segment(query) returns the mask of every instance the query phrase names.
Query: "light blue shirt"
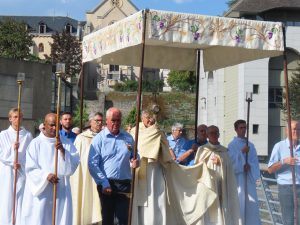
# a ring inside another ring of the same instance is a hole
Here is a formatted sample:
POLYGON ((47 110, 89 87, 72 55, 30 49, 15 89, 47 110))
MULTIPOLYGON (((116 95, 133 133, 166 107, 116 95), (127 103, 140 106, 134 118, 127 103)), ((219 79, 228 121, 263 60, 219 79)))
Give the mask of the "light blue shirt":
MULTIPOLYGON (((288 138, 284 140, 279 142, 274 146, 268 165, 270 168, 273 164, 278 162, 285 158, 290 157, 289 142, 288 138)), ((292 176, 291 169, 290 165, 289 165, 284 164, 280 169, 275 172, 276 180, 277 178, 277 183, 281 185, 291 185, 292 183, 292 176)), ((296 177, 296 184, 300 184, 300 166, 299 161, 295 167, 296 177)), ((293 149, 294 155, 294 157, 297 157, 300 161, 300 146, 299 144, 293 149)))
POLYGON ((186 139, 182 137, 179 137, 179 138, 175 140, 173 136, 172 135, 172 134, 168 136, 167 139, 169 143, 170 148, 172 149, 176 157, 177 158, 181 156, 185 151, 183 148, 184 144, 185 146, 186 140, 186 139))
POLYGON ((116 135, 111 134, 107 127, 93 138, 90 148, 89 154, 88 161, 89 170, 92 176, 96 183, 104 188, 111 187, 107 179, 124 180, 132 178, 130 164, 130 160, 133 155, 132 150, 134 145, 134 141, 131 135, 124 131, 120 130, 120 134, 116 135), (128 148, 128 144, 132 146, 132 148, 128 148))

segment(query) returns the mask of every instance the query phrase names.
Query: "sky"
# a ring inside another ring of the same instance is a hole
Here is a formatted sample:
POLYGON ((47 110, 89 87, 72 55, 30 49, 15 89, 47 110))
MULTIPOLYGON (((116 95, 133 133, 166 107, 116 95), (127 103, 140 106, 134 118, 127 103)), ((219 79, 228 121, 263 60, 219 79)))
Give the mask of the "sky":
MULTIPOLYGON (((85 16, 85 12, 94 9, 103 0, 0 0, 0 15, 29 16, 67 16, 81 21, 86 20, 85 16)), ((137 6, 138 9, 145 9, 145 8, 178 12, 202 14, 205 15, 214 15, 212 16, 222 15, 227 8, 227 4, 225 3, 229 0, 131 0, 133 4, 137 6)))

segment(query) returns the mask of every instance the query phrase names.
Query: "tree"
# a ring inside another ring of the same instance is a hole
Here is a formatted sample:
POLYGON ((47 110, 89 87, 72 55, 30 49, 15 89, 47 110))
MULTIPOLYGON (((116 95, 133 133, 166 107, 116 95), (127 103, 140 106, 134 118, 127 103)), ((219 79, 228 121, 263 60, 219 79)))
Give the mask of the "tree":
POLYGON ((168 76, 167 82, 171 87, 173 89, 178 91, 193 92, 195 91, 196 85, 196 77, 194 72, 188 71, 171 71, 168 76))
MULTIPOLYGON (((138 81, 132 80, 128 80, 123 83, 118 83, 113 86, 113 88, 115 91, 126 92, 134 92, 138 90, 138 81)), ((151 82, 146 80, 142 82, 142 91, 147 92, 158 92, 162 91, 164 84, 163 80, 156 80, 151 82)))
POLYGON ((26 27, 25 23, 21 23, 16 21, 12 19, 8 19, 2 22, 0 20, 0 56, 3 57, 17 59, 28 59, 30 56, 30 48, 33 44, 32 37, 29 33, 26 27))
POLYGON ((59 63, 65 63, 65 76, 68 78, 76 76, 80 72, 81 68, 81 64, 82 56, 81 46, 80 42, 76 38, 76 37, 71 35, 71 34, 64 31, 61 34, 57 33, 53 35, 52 34, 53 42, 51 45, 51 53, 50 57, 46 55, 46 59, 50 60, 54 64, 61 62, 59 63))
MULTIPOLYGON (((296 120, 300 120, 300 103, 299 105, 300 99, 300 63, 298 60, 298 65, 295 72, 293 72, 293 74, 289 80, 289 95, 290 107, 291 115, 292 119, 296 120)), ((283 95, 284 99, 286 100, 286 95, 283 95)), ((286 108, 284 107, 285 112, 286 112, 286 108)))
MULTIPOLYGON (((78 103, 74 112, 73 121, 74 128, 75 126, 80 127, 80 106, 78 103)), ((89 119, 88 118, 89 116, 87 112, 87 108, 85 104, 83 107, 83 126, 87 123, 89 119)))
POLYGON ((124 122, 124 126, 127 125, 132 125, 130 126, 134 127, 136 123, 136 116, 137 112, 136 107, 134 107, 125 118, 123 124, 124 122))

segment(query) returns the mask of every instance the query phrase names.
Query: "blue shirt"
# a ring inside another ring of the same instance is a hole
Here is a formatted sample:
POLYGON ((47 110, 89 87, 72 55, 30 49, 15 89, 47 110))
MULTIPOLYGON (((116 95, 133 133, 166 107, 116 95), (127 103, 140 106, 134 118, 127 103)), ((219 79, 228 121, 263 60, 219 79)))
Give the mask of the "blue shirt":
POLYGON ((107 127, 93 138, 90 148, 88 160, 88 164, 90 173, 96 183, 104 188, 111 187, 107 179, 124 180, 132 178, 130 164, 130 160, 133 156, 131 148, 129 150, 128 145, 134 146, 134 141, 131 135, 124 131, 120 130, 119 134, 115 135, 111 134, 107 127))
MULTIPOLYGON (((184 151, 187 151, 192 148, 193 144, 195 144, 199 147, 203 145, 208 143, 206 139, 206 141, 202 143, 198 143, 197 140, 198 139, 192 139, 194 140, 190 140, 186 141, 185 145, 183 147, 184 151)), ((186 159, 186 161, 185 165, 194 165, 194 162, 195 154, 196 153, 192 154, 186 159)))
POLYGON ((167 139, 169 143, 169 146, 173 151, 177 159, 179 157, 184 153, 185 153, 185 149, 184 151, 183 146, 185 145, 186 141, 186 139, 182 137, 179 137, 179 138, 175 140, 172 134, 168 136, 167 139))
MULTIPOLYGON (((276 143, 272 151, 270 159, 267 167, 271 167, 273 164, 278 162, 285 158, 290 157, 289 142, 288 138, 284 140, 276 143)), ((280 169, 275 172, 276 180, 277 178, 277 183, 281 185, 291 185, 292 183, 292 176, 291 169, 290 165, 289 165, 284 164, 280 169)), ((296 178, 296 184, 300 184, 300 162, 297 162, 297 165, 295 166, 296 178)), ((293 150, 294 153, 294 157, 300 159, 300 145, 298 144, 293 150)))
POLYGON ((72 131, 68 132, 67 132, 63 129, 62 128, 59 132, 59 135, 64 137, 68 139, 73 143, 74 143, 76 136, 77 135, 73 132, 72 131))

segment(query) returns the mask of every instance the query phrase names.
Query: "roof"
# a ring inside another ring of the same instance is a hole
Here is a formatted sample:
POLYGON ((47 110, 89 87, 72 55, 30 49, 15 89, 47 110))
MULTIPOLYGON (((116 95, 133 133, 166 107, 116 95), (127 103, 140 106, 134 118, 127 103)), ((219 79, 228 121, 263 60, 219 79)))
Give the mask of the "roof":
POLYGON ((19 22, 23 22, 27 24, 30 31, 30 32, 34 33, 38 33, 39 31, 39 25, 42 23, 46 25, 47 29, 47 33, 53 33, 57 32, 61 33, 65 28, 66 25, 69 24, 72 26, 72 33, 76 33, 78 24, 79 21, 68 17, 56 16, 0 16, 0 21, 3 21, 7 19, 12 19, 19 22))
POLYGON ((254 14, 278 8, 289 8, 293 9, 300 8, 300 1, 298 0, 239 0, 234 4, 233 4, 231 8, 223 15, 226 16, 231 16, 237 13, 239 14, 243 14, 247 13, 254 14))
MULTIPOLYGON (((86 12, 87 14, 91 14, 96 12, 103 4, 104 6, 104 2, 105 3, 109 0, 102 0, 102 2, 101 2, 92 10, 86 12)), ((133 1, 127 0, 128 3, 133 6, 136 10, 136 11, 140 11, 139 10, 132 2, 133 1)))

